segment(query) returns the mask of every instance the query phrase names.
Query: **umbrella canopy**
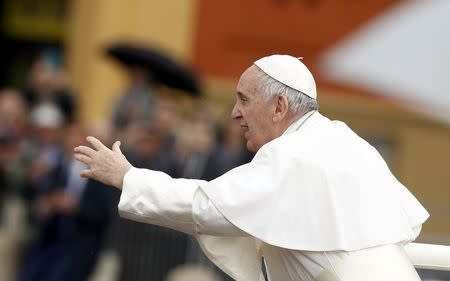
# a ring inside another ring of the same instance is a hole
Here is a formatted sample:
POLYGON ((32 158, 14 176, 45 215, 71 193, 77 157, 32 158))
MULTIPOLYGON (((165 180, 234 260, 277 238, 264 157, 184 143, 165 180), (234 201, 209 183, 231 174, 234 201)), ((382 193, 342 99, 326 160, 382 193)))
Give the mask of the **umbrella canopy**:
POLYGON ((116 59, 121 63, 128 67, 135 66, 139 66, 149 70, 152 74, 155 82, 164 84, 169 87, 183 90, 194 96, 200 95, 200 85, 194 74, 188 69, 161 52, 151 48, 145 47, 140 47, 124 43, 111 46, 107 50, 107 54, 116 59))

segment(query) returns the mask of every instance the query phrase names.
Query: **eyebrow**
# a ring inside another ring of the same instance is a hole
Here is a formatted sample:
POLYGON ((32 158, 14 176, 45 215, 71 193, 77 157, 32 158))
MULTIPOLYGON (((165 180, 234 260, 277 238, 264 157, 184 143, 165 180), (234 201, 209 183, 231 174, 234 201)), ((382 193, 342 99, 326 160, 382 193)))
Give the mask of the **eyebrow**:
POLYGON ((248 96, 247 96, 241 92, 239 91, 237 91, 237 95, 241 98, 247 98, 248 100, 248 96))

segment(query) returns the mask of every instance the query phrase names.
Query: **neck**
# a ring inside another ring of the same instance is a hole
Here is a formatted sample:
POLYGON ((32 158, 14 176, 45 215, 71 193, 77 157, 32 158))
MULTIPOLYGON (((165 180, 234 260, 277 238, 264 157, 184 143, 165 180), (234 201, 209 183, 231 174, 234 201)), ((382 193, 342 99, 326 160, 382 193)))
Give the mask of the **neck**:
POLYGON ((290 124, 283 133, 284 134, 291 133, 289 132, 296 131, 312 114, 316 111, 314 110, 303 113, 299 114, 298 114, 291 120, 290 124))
POLYGON ((297 114, 290 113, 290 114, 285 117, 279 124, 279 126, 274 127, 275 131, 273 133, 274 138, 281 136, 291 125, 304 115, 304 114, 297 113, 297 114))
POLYGON ((286 130, 294 123, 309 113, 311 111, 306 111, 308 112, 293 113, 290 115, 287 121, 287 124, 284 130, 286 130))

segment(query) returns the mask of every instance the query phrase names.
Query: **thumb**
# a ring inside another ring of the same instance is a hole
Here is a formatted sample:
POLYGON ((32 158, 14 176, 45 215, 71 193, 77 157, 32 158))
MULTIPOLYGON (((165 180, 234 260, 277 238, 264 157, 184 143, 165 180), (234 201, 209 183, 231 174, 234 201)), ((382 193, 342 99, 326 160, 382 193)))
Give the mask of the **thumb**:
POLYGON ((113 144, 112 149, 114 152, 118 152, 118 153, 122 154, 120 147, 121 143, 120 141, 117 141, 113 144))

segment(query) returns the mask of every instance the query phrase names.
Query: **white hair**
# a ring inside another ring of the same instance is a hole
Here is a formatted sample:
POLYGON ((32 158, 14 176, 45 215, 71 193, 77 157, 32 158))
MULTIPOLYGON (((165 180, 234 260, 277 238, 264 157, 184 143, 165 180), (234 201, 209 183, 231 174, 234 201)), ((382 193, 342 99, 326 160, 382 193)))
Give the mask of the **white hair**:
POLYGON ((267 100, 276 96, 277 95, 282 95, 287 98, 289 107, 292 112, 296 114, 299 113, 305 113, 314 110, 318 110, 318 104, 316 100, 299 91, 288 86, 276 80, 262 71, 259 71, 257 76, 258 84, 260 89, 263 93, 264 98, 267 100))

